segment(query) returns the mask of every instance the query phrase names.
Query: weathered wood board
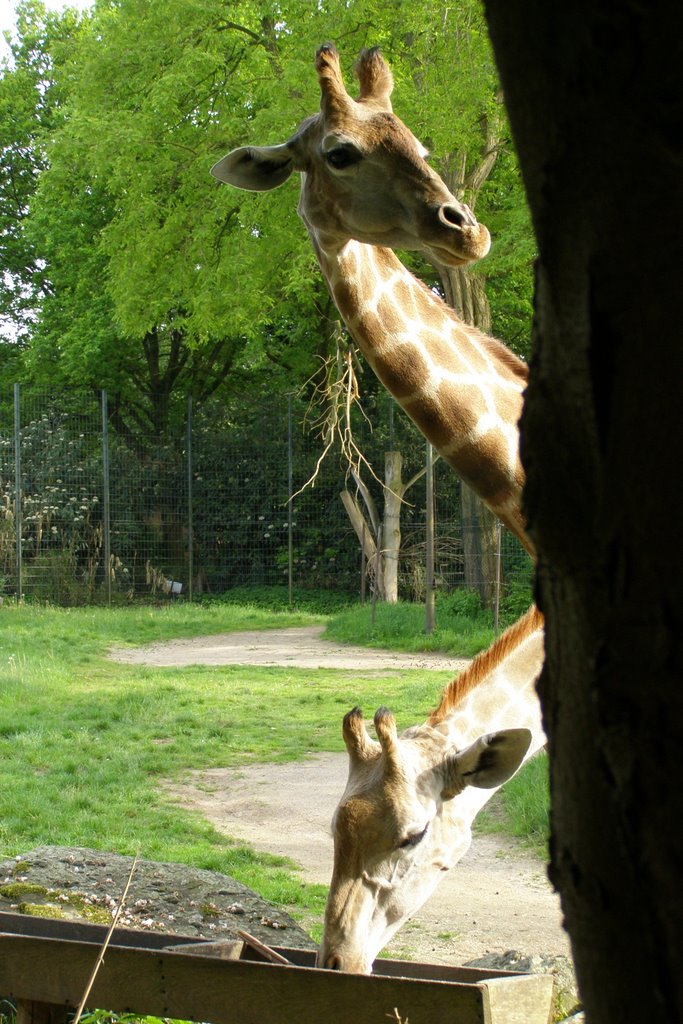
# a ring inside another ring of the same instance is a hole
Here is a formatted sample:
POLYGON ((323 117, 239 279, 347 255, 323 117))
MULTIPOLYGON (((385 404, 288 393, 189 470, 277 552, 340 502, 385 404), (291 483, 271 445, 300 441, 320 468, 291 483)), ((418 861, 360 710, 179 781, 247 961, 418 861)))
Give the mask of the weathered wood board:
MULTIPOLYGON (((130 1012, 222 1024, 288 1024, 293 1021, 320 1021, 326 1024, 382 1024, 395 1019, 422 1024, 549 1024, 553 981, 550 977, 379 960, 374 975, 364 976, 314 969, 314 951, 278 949, 293 965, 285 966, 250 960, 223 959, 214 952, 200 953, 201 939, 116 929, 89 999, 89 1005, 119 1013, 130 1012), (172 948, 192 943, 192 953, 172 948)), ((24 1002, 71 1008, 79 1003, 107 930, 101 927, 0 914, 0 993, 24 1002)))

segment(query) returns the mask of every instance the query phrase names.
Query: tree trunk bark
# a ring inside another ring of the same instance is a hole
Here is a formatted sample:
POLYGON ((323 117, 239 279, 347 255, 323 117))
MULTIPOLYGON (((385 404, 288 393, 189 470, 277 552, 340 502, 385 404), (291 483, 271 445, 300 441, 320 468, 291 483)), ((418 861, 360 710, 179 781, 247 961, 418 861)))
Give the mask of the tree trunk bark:
POLYGON ((376 544, 371 529, 368 525, 359 504, 350 492, 345 490, 340 495, 342 502, 363 550, 368 563, 374 561, 376 554, 376 544))
POLYGON ((473 491, 465 484, 461 482, 462 535, 465 585, 478 593, 484 607, 491 607, 494 603, 497 573, 497 546, 496 517, 473 491))
MULTIPOLYGON (((477 495, 461 480, 461 521, 465 586, 477 591, 484 607, 491 607, 494 600, 497 569, 497 552, 496 517, 478 495, 477 495)), ((483 279, 468 273, 467 267, 449 268, 439 268, 447 301, 466 322, 488 332, 491 328, 490 306, 487 298, 483 279)))
POLYGON ((671 542, 672 511, 681 507, 678 461, 683 447, 680 269, 683 264, 683 183, 680 126, 683 122, 681 71, 682 6, 677 1, 621 5, 602 0, 559 6, 540 0, 487 0, 487 12, 539 245, 533 361, 522 427, 522 453, 527 475, 526 510, 539 554, 536 593, 546 617, 546 661, 540 686, 550 751, 552 806, 551 873, 561 895, 589 1024, 683 1022, 683 890, 680 882, 683 857, 683 560, 680 544, 671 542))
MULTIPOLYGON (((461 513, 465 585, 478 592, 484 606, 491 607, 494 600, 497 572, 497 539, 494 515, 481 499, 461 481, 461 513)), ((474 210, 479 192, 495 165, 502 138, 502 119, 495 107, 486 123, 486 130, 481 159, 467 172, 468 155, 462 151, 451 156, 450 165, 458 171, 446 172, 445 179, 454 194, 474 210)), ((444 289, 445 299, 465 322, 487 333, 491 331, 491 311, 485 288, 485 276, 472 274, 466 266, 458 267, 438 267, 444 289)))
POLYGON ((384 600, 393 604, 398 601, 398 577, 401 536, 400 517, 404 487, 402 479, 402 454, 398 451, 385 452, 384 516, 383 514, 382 548, 384 600))
POLYGON ((349 491, 341 492, 341 498, 350 520, 365 552, 368 573, 373 573, 375 577, 375 591, 378 599, 390 603, 398 602, 398 577, 401 537, 400 518, 404 493, 422 474, 421 472, 407 483, 402 480, 403 459, 400 451, 385 452, 385 476, 383 490, 383 503, 381 523, 372 497, 358 475, 354 474, 369 515, 371 526, 367 521, 359 503, 349 491), (379 553, 376 542, 378 533, 380 538, 379 553))

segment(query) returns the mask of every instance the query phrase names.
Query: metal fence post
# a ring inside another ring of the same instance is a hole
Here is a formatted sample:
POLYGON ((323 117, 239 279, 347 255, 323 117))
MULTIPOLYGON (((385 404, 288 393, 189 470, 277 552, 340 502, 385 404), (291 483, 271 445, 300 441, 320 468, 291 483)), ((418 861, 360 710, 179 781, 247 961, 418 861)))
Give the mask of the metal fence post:
POLYGON ((293 503, 292 499, 293 485, 293 440, 292 417, 292 396, 288 395, 287 405, 288 415, 288 600, 290 607, 293 603, 293 526, 292 519, 293 503))
POLYGON ((103 499, 104 560, 104 565, 106 584, 107 603, 111 606, 112 600, 112 571, 111 548, 110 497, 109 433, 108 428, 108 395, 104 388, 101 392, 102 444, 103 499))
POLYGON ((497 636, 499 630, 500 605, 501 591, 502 561, 502 525, 500 520, 496 520, 496 566, 495 583, 494 606, 494 632, 497 636))
POLYGON ((427 442, 426 449, 426 511, 425 534, 426 543, 425 548, 425 585, 426 589, 425 600, 425 633, 430 634, 435 628, 435 583, 434 576, 435 554, 435 526, 434 503, 434 483, 432 449, 431 443, 427 442))
POLYGON ((23 596, 22 583, 22 495, 21 472, 21 438, 20 415, 20 384, 14 383, 14 435, 15 457, 15 525, 16 551, 16 598, 19 603, 23 596))
POLYGON ((187 411, 187 440, 186 444, 187 458, 188 519, 188 590, 189 602, 193 601, 194 550, 193 539, 193 452, 192 448, 193 434, 193 410, 192 397, 191 394, 188 398, 187 411))

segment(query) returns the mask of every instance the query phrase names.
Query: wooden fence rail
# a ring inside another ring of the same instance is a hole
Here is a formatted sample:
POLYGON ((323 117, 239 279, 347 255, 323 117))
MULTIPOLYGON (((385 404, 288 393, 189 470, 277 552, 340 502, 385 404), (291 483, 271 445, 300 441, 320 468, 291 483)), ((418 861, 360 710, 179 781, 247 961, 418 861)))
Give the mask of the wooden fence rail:
MULTIPOLYGON (((313 951, 278 949, 292 963, 288 966, 263 962, 256 951, 243 947, 240 960, 222 959, 215 944, 199 939, 116 928, 91 993, 90 1006, 117 1012, 226 1024, 284 1024, 313 1021, 323 1024, 385 1024, 389 1021, 432 1024, 549 1024, 554 979, 549 976, 378 961, 372 976, 361 976, 315 969, 313 951)), ((0 995, 17 1001, 19 1024, 58 1024, 79 1002, 108 929, 97 926, 0 913, 0 995)))

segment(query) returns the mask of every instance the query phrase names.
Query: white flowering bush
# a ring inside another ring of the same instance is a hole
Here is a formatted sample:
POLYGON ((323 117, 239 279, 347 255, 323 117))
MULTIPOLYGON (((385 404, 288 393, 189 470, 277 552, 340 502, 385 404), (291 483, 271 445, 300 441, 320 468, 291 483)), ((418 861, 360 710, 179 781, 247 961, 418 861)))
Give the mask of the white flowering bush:
MULTIPOLYGON (((64 604, 84 603, 92 600, 95 587, 103 577, 102 467, 101 443, 96 434, 69 429, 67 412, 47 412, 21 425, 21 474, 22 569, 25 591, 38 598, 64 604)), ((4 433, 0 439, 0 557, 4 576, 8 587, 16 570, 16 500, 14 470, 14 437, 4 433)))

